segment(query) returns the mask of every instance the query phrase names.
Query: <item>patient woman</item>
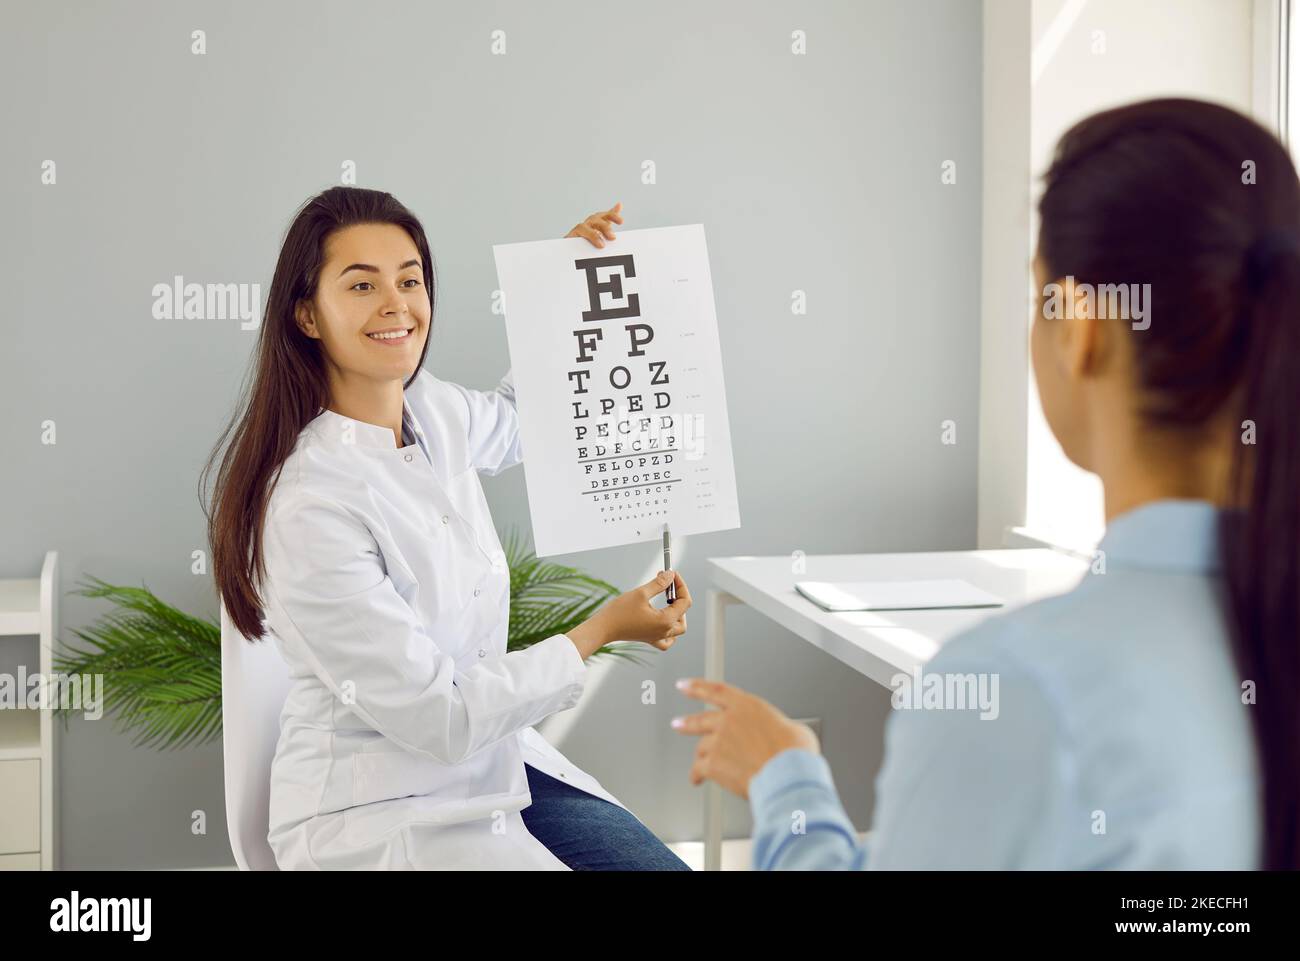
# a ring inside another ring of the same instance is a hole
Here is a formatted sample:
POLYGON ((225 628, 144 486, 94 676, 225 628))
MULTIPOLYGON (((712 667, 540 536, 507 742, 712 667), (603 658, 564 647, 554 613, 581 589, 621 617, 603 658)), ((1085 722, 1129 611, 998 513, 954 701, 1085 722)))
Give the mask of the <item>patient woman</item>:
POLYGON ((1063 135, 1045 181, 1035 278, 1041 297, 1030 340, 1033 368, 1047 421, 1068 458, 1103 481, 1107 527, 1093 571, 1072 592, 998 616, 943 646, 925 672, 999 677, 997 719, 980 719, 981 710, 897 709, 888 724, 872 834, 862 846, 841 805, 813 734, 761 699, 729 685, 689 680, 687 693, 718 708, 689 716, 677 729, 700 738, 690 780, 712 780, 751 801, 757 868, 1295 869, 1300 866, 1300 328, 1300 183, 1285 148, 1267 130, 1231 110, 1198 101, 1165 99, 1114 109, 1088 118, 1063 135), (1140 322, 1091 308, 1083 284, 1149 284, 1150 303, 1140 322), (1057 289, 1074 298, 1071 312, 1048 307, 1057 289))
MULTIPOLYGON (((436 378, 425 369, 435 298, 433 266, 424 230, 414 215, 386 192, 337 186, 311 199, 299 210, 283 241, 256 350, 254 380, 217 477, 209 523, 217 586, 232 622, 247 639, 270 635, 292 677, 271 772, 268 839, 280 869, 392 868, 689 869, 597 781, 565 758, 531 726, 576 704, 583 693, 587 658, 611 640, 641 641, 664 651, 684 632, 691 595, 671 571, 617 598, 573 630, 507 653, 511 577, 478 478, 518 464, 523 454, 510 375, 493 391, 472 390, 436 378), (659 609, 650 602, 673 583, 678 600, 659 609)), ((619 205, 588 218, 568 233, 599 247, 614 242, 619 205)))

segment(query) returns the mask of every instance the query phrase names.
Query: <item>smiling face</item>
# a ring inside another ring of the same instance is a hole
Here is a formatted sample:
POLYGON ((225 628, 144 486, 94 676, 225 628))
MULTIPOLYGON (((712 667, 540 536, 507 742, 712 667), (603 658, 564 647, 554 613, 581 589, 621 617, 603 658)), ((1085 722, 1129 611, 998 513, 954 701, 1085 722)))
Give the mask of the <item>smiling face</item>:
POLYGON ((429 291, 425 288, 423 266, 415 243, 403 228, 392 224, 359 224, 337 230, 328 238, 314 298, 298 303, 295 320, 306 335, 321 340, 332 379, 350 380, 357 377, 377 381, 405 380, 411 376, 420 360, 429 328, 431 309, 429 291))

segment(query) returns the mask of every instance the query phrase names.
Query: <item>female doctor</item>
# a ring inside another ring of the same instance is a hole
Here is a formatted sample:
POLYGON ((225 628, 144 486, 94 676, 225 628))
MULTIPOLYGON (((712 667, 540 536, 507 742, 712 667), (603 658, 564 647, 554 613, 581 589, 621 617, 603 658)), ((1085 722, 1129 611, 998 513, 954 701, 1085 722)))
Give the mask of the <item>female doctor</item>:
MULTIPOLYGON (((513 387, 508 373, 495 391, 480 392, 439 380, 423 369, 435 301, 434 271, 425 232, 416 217, 387 192, 336 186, 311 199, 297 213, 280 251, 260 335, 253 384, 227 449, 214 487, 209 529, 217 584, 230 618, 247 639, 269 633, 290 667, 291 681, 272 767, 268 839, 280 868, 688 869, 595 779, 567 760, 531 726, 579 702, 589 655, 611 640, 641 641, 664 651, 685 631, 690 594, 680 577, 670 571, 612 601, 581 626, 520 651, 506 653, 510 576, 477 475, 508 469, 522 459, 513 387), (658 610, 650 602, 675 581, 678 600, 658 610)), ((580 223, 569 233, 602 248, 622 221, 619 204, 580 223)))

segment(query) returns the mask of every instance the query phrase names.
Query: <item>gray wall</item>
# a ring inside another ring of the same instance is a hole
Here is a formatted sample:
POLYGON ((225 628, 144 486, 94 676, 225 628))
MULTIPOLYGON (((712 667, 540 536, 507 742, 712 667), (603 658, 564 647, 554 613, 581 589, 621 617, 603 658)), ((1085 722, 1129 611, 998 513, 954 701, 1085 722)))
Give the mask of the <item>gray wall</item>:
MULTIPOLYGON (((211 577, 191 575, 191 551, 206 547, 196 477, 231 408, 256 337, 231 320, 153 320, 151 287, 178 274, 193 282, 269 284, 281 235, 300 201, 337 180, 344 160, 356 161, 361 185, 391 190, 425 221, 443 285, 428 366, 440 377, 490 387, 508 364, 503 324, 489 309, 496 281, 491 244, 560 236, 580 217, 622 199, 629 228, 703 222, 711 251, 743 527, 681 543, 679 568, 702 599, 707 556, 973 548, 977 440, 981 34, 977 2, 923 2, 391 3, 4 3, 0 165, 0 275, 9 305, 1 351, 0 577, 34 576, 46 548, 60 551, 64 592, 85 574, 148 587, 188 611, 216 616, 211 577), (507 31, 507 56, 489 55, 491 30, 507 31), (940 444, 940 421, 958 421, 958 445, 940 444), (191 30, 207 31, 207 55, 190 54, 191 30), (958 185, 940 185, 942 161, 957 161, 958 185), (808 315, 791 315, 792 290, 807 291, 808 315), (57 421, 57 446, 39 443, 43 420, 57 421), (808 54, 791 55, 793 29, 807 31, 808 54), (640 184, 642 160, 657 162, 657 185, 640 184), (39 183, 44 160, 57 161, 57 185, 39 183)), ((110 722, 77 720, 58 739, 63 868, 195 866, 232 862, 224 830, 221 745, 170 753, 135 748, 110 722), (207 811, 207 836, 190 833, 192 811, 207 811)), ((667 841, 699 837, 702 794, 685 780, 693 744, 667 727, 686 707, 671 682, 703 670, 703 609, 685 639, 648 666, 594 666, 582 706, 544 728, 667 841), (659 704, 641 706, 644 678, 658 681, 659 704)), ((826 749, 853 820, 867 828, 887 693, 747 610, 730 612, 729 677, 798 716, 822 716, 826 749)), ((643 544, 565 558, 628 588, 657 569, 654 553, 643 544)), ((499 529, 528 522, 523 471, 484 480, 499 529)), ((65 641, 104 611, 104 603, 66 594, 61 607, 65 641)), ((727 834, 747 833, 747 806, 729 804, 727 834)))

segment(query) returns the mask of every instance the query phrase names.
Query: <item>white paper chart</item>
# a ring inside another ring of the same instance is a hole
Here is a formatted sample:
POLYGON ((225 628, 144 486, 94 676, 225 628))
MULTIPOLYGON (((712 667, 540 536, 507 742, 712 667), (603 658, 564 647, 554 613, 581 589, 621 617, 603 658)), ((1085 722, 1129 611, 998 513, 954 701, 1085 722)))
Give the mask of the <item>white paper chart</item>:
POLYGON ((675 536, 740 527, 731 444, 713 293, 703 225, 622 231, 602 249, 576 238, 494 246, 519 410, 524 464, 536 553, 544 556, 659 539, 666 521, 675 536))

